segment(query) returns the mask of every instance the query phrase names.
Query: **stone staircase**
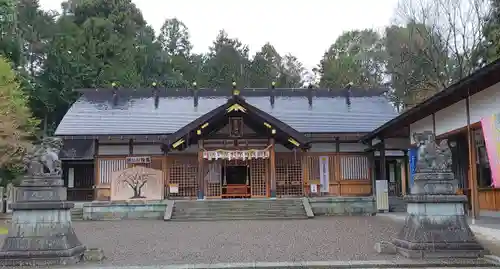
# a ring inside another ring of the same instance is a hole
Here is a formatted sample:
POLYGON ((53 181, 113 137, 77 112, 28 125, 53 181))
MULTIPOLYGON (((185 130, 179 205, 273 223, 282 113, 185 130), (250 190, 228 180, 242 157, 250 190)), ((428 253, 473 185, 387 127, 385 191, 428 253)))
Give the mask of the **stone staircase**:
POLYGON ((72 221, 79 221, 83 220, 83 208, 79 207, 75 207, 70 210, 71 212, 71 217, 72 221))
POLYGON ((171 221, 198 221, 221 220, 240 220, 275 219, 306 219, 307 215, 303 203, 301 199, 278 199, 274 200, 268 199, 237 199, 233 200, 214 200, 192 201, 175 201, 171 221))
POLYGON ((407 203, 404 201, 403 197, 399 197, 393 196, 394 197, 389 197, 389 212, 406 212, 406 207, 407 203))

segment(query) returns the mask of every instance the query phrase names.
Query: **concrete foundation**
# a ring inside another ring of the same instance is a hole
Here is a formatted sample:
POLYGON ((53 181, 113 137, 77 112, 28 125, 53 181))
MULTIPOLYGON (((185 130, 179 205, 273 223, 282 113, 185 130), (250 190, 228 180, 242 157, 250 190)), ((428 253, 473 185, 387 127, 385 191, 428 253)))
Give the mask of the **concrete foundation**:
POLYGON ((309 202, 311 206, 313 212, 315 216, 346 216, 355 215, 368 216, 375 215, 376 213, 375 201, 373 197, 315 197, 313 198, 309 198, 309 202))
POLYGON ((156 219, 160 220, 164 219, 165 212, 167 207, 167 200, 150 201, 140 200, 132 200, 128 201, 97 201, 89 203, 85 203, 83 206, 83 220, 109 220, 142 219, 156 219))

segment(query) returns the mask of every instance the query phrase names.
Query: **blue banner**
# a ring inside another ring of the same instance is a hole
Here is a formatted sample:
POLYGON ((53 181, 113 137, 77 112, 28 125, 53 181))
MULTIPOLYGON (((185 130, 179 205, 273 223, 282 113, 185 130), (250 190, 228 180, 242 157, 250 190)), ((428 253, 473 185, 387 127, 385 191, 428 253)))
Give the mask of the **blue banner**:
POLYGON ((418 148, 416 147, 414 147, 409 149, 409 171, 410 169, 409 185, 410 189, 413 185, 414 179, 414 175, 416 170, 416 166, 418 154, 418 148))

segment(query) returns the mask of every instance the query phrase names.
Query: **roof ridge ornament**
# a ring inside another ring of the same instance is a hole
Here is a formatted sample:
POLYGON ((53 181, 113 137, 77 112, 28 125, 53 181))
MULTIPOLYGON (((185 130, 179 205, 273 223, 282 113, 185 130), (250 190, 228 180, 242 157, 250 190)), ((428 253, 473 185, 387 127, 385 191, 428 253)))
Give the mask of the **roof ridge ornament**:
POLYGON ((157 87, 158 86, 156 82, 153 82, 152 84, 153 88, 154 104, 155 109, 158 109, 159 103, 159 91, 157 87))
POLYGON ((274 108, 275 100, 276 89, 275 91, 276 82, 273 81, 271 84, 271 88, 270 101, 271 107, 274 108))
POLYGON ((113 93, 113 105, 116 106, 118 105, 118 96, 117 94, 118 90, 118 86, 116 82, 114 82, 112 83, 113 93))
POLYGON ((233 81, 232 84, 232 95, 234 96, 238 96, 240 95, 240 91, 236 88, 237 84, 237 83, 233 81))

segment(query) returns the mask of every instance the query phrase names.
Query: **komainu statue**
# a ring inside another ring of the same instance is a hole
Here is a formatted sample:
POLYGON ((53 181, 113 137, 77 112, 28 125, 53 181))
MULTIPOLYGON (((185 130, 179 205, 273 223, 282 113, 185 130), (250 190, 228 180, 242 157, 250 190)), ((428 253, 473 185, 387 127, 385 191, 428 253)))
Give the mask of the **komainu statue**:
POLYGON ((63 144, 62 139, 54 137, 44 137, 40 143, 34 145, 26 154, 23 159, 26 171, 31 175, 38 176, 48 176, 61 175, 62 173, 61 161, 59 159, 59 152, 61 151, 63 144))
POLYGON ((414 133, 413 136, 414 141, 417 143, 418 149, 418 155, 417 159, 416 172, 450 172, 452 169, 452 154, 446 139, 441 140, 437 145, 434 133, 429 131, 426 131, 421 133, 414 133))

